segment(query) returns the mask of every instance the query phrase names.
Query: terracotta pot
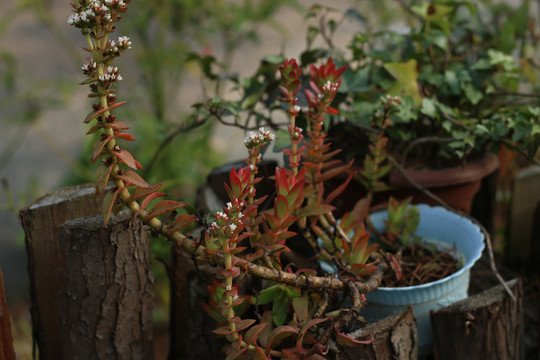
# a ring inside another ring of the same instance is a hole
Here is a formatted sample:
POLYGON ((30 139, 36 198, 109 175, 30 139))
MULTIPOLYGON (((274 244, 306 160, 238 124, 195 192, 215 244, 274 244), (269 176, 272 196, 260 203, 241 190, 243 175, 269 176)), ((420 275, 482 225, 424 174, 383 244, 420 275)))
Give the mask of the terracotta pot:
POLYGON ((413 180, 439 197, 452 207, 469 215, 473 199, 480 188, 482 179, 495 171, 498 167, 499 162, 497 156, 489 154, 475 161, 472 161, 463 166, 459 166, 437 170, 406 170, 406 177, 396 169, 391 171, 389 181, 390 185, 399 188, 399 192, 398 197, 402 197, 413 196, 413 203, 426 203, 432 205, 438 205, 435 201, 416 188, 407 177, 413 180))
MULTIPOLYGON (((453 208, 467 214, 471 214, 471 207, 475 194, 480 190, 482 179, 491 174, 498 168, 498 160, 496 156, 490 154, 485 157, 476 161, 472 161, 466 165, 438 170, 406 170, 407 175, 422 186, 426 188, 444 201, 453 208)), ((372 204, 373 209, 381 209, 386 207, 389 197, 393 197, 398 199, 413 198, 413 203, 418 204, 440 205, 409 182, 397 169, 391 171, 388 182, 394 189, 375 193, 372 204)), ((343 213, 352 209, 358 200, 366 196, 366 191, 360 183, 353 180, 342 194, 332 203, 337 209, 335 214, 339 219, 343 213)), ((337 177, 328 181, 326 189, 327 193, 336 188, 344 181, 344 177, 337 177)))

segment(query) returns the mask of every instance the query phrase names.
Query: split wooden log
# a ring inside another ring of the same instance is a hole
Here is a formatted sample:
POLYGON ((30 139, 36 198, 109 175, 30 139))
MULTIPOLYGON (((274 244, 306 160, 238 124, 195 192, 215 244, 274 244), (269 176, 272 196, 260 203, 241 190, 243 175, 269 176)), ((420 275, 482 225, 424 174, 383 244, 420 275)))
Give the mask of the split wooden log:
POLYGON ((141 221, 126 210, 119 218, 113 216, 105 228, 101 216, 73 219, 61 226, 59 238, 59 246, 64 258, 64 265, 61 269, 64 287, 58 295, 60 308, 61 328, 59 339, 63 346, 63 359, 136 359, 144 360, 153 358, 152 287, 153 281, 150 262, 150 242, 148 234, 141 221))
POLYGON ((373 336, 373 340, 370 344, 351 347, 333 344, 330 351, 334 354, 333 358, 337 360, 384 360, 388 359, 409 360, 414 360, 418 358, 417 337, 417 330, 416 321, 412 310, 410 307, 407 311, 392 315, 377 322, 368 325, 348 335, 353 338, 360 340, 365 340, 373 336))
POLYGON ((8 309, 6 300, 4 287, 3 276, 1 268, 0 269, 0 359, 5 360, 15 360, 15 355, 13 345, 13 340, 11 331, 10 316, 8 309))
POLYGON ((61 225, 68 220, 80 217, 91 216, 101 213, 103 196, 94 196, 95 185, 89 185, 62 188, 37 200, 29 206, 20 210, 19 214, 20 220, 25 232, 25 242, 27 255, 30 284, 31 310, 33 336, 38 346, 41 360, 51 360, 62 359, 62 341, 59 335, 61 327, 57 295, 63 286, 60 276, 60 270, 64 262, 63 256, 59 248, 58 238, 61 225))
POLYGON ((522 300, 523 292, 521 282, 518 278, 507 283, 516 297, 516 301, 511 300, 501 284, 431 314, 433 337, 434 353, 435 359, 441 360, 452 359, 482 359, 499 360, 522 359, 524 355, 523 340, 524 322, 523 318, 524 312, 522 300))

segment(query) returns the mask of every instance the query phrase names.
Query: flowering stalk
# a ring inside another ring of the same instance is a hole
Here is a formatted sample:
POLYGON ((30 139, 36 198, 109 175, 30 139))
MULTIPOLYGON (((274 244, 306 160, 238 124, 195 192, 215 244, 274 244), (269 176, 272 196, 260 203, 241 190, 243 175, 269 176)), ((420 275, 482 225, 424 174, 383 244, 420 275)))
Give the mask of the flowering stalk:
POLYGON ((297 95, 301 88, 300 76, 302 71, 298 67, 298 65, 295 59, 288 59, 278 68, 281 74, 282 79, 279 88, 283 96, 281 99, 288 104, 289 125, 288 129, 292 146, 292 150, 283 149, 284 153, 289 155, 289 165, 295 175, 298 173, 298 168, 300 165, 300 154, 304 151, 305 147, 299 147, 303 139, 302 129, 295 125, 296 119, 301 109, 298 103, 297 95))
MULTIPOLYGON (((244 142, 244 144, 248 151, 250 157, 246 161, 250 168, 250 174, 247 198, 250 206, 259 205, 267 197, 256 200, 255 198, 256 194, 255 184, 259 182, 261 179, 255 177, 258 173, 258 165, 261 160, 261 150, 265 148, 267 144, 271 143, 275 139, 275 135, 262 127, 256 132, 250 132, 244 142)), ((257 241, 259 236, 258 227, 256 220, 256 212, 251 212, 249 224, 247 228, 249 232, 253 233, 256 238, 252 239, 252 244, 257 241)))
POLYGON ((253 322, 240 320, 235 314, 234 307, 240 305, 245 300, 239 296, 237 289, 233 287, 233 279, 240 275, 240 269, 235 266, 235 259, 232 255, 238 253, 245 249, 236 246, 241 240, 252 235, 248 233, 242 233, 245 227, 246 215, 251 210, 245 208, 245 202, 237 198, 227 204, 223 211, 216 214, 215 220, 210 226, 206 234, 206 244, 208 250, 213 249, 220 252, 224 255, 224 269, 221 273, 224 279, 225 297, 223 303, 219 305, 225 310, 226 319, 228 324, 227 328, 218 328, 214 332, 218 334, 230 336, 231 341, 237 341, 240 337, 239 332, 250 326, 253 322))

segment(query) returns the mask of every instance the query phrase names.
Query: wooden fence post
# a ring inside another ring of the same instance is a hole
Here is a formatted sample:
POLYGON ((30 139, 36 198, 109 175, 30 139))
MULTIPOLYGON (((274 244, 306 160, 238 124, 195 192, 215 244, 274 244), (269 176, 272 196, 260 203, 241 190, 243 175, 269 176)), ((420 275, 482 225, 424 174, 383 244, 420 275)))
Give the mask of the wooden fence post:
POLYGON ((524 310, 522 300, 523 295, 521 282, 518 278, 507 283, 516 297, 515 301, 508 296, 501 285, 496 286, 451 305, 431 314, 435 360, 455 359, 518 360, 523 358, 524 354, 523 340, 524 324, 524 310))
POLYGON ((63 345, 63 359, 109 359, 144 360, 153 358, 152 289, 153 280, 150 269, 150 242, 148 234, 140 220, 132 217, 131 212, 127 211, 120 218, 113 217, 105 228, 101 216, 73 219, 61 226, 59 244, 65 260, 62 275, 64 279, 64 288, 59 294, 61 325, 60 341, 63 345))
MULTIPOLYGON (((95 312, 94 316, 126 316, 126 319, 116 319, 119 325, 131 327, 131 321, 138 320, 142 329, 133 328, 133 331, 142 331, 141 340, 146 350, 148 333, 151 339, 151 322, 147 323, 150 312, 146 298, 149 287, 149 263, 142 274, 140 263, 149 259, 149 244, 147 236, 141 226, 131 223, 129 219, 106 228, 96 220, 75 230, 80 222, 86 223, 88 219, 78 220, 61 228, 62 224, 69 220, 101 214, 103 196, 94 196, 95 185, 83 185, 64 188, 37 200, 29 206, 21 210, 19 216, 24 229, 30 281, 31 311, 34 340, 38 343, 40 360, 72 359, 68 346, 79 347, 75 343, 76 338, 70 339, 72 346, 67 343, 66 327, 75 325, 71 321, 75 313, 90 315, 91 305, 83 302, 102 302, 103 309, 95 312), (84 236, 94 236, 96 242, 89 245, 102 246, 86 248, 98 258, 82 254, 76 255, 75 250, 68 246, 69 236, 73 236, 74 245, 84 250, 84 239, 78 237, 90 223, 94 229, 84 236), (144 309, 133 308, 134 304, 121 297, 113 289, 119 286, 133 296, 133 291, 127 289, 131 286, 141 293, 136 295, 144 309), (105 284, 87 284, 88 288, 77 288, 76 275, 87 280, 102 280, 91 277, 95 271, 101 271, 105 284), (122 278, 122 272, 115 273, 118 261, 124 261, 124 268, 140 282, 136 284, 128 277, 122 278), (92 286, 93 291, 102 290, 106 292, 106 298, 99 298, 99 293, 88 291, 92 286), (100 257, 106 255, 111 264, 99 263, 100 257), (106 247, 104 241, 110 238, 115 240, 106 247), (76 259, 82 260, 84 263, 75 264, 76 259), (60 233, 64 244, 61 248, 60 233), (139 240, 128 240, 136 236, 139 240), (135 257, 129 259, 129 253, 135 257), (67 294, 71 300, 66 299, 67 294)), ((126 334, 122 331, 112 334, 103 329, 95 329, 95 333, 91 334, 91 325, 88 325, 87 339, 80 333, 72 333, 82 341, 114 341, 116 347, 130 342, 129 337, 140 335, 126 334), (97 339, 100 332, 109 334, 109 339, 97 339)), ((124 348, 128 357, 132 350, 124 348)), ((107 360, 115 357, 106 355, 107 360)), ((111 326, 104 321, 103 326, 111 326)), ((151 352, 146 358, 152 358, 151 352)), ((88 317, 82 321, 89 321, 88 317)))
POLYGON ((62 282, 60 276, 60 269, 63 264, 64 260, 59 247, 58 238, 61 224, 70 219, 100 214, 103 197, 94 195, 95 185, 88 184, 79 186, 62 188, 37 200, 27 207, 20 210, 19 217, 25 232, 25 242, 27 255, 30 284, 31 309, 33 336, 38 346, 41 360, 53 360, 62 359, 62 344, 58 335, 60 331, 60 320, 57 295, 62 287, 62 282))

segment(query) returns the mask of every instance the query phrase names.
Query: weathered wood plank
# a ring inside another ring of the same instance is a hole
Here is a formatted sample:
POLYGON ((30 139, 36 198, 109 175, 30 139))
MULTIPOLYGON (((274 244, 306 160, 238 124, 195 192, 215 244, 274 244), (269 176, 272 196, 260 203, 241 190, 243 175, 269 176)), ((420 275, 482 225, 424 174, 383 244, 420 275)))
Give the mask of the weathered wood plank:
POLYGON ((521 282, 518 278, 507 283, 515 294, 517 300, 513 301, 504 290, 502 284, 472 296, 462 301, 451 305, 431 314, 433 335, 434 355, 437 360, 455 359, 466 360, 470 359, 513 360, 522 359, 524 354, 523 347, 524 314, 523 305, 523 292, 521 282))

